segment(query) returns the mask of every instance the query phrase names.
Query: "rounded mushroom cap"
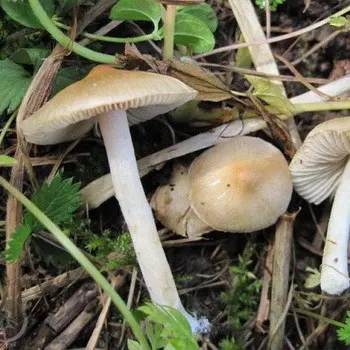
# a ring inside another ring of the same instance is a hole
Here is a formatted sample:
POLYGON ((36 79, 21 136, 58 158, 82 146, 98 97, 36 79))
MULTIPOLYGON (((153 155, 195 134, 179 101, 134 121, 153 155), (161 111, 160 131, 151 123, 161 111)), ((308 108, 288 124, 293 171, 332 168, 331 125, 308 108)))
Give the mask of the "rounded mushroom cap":
POLYGON ((190 205, 188 196, 189 192, 189 188, 188 167, 179 164, 175 164, 169 184, 158 187, 158 188, 153 195, 150 203, 155 212, 157 218, 165 227, 182 236, 186 236, 193 238, 200 236, 205 233, 212 231, 212 228, 203 222, 193 211, 190 205))
POLYGON ((290 165, 290 169, 295 190, 302 197, 311 203, 318 204, 330 196, 337 186, 350 153, 350 117, 343 117, 330 120, 316 126, 307 136, 302 146, 295 155, 290 165))
POLYGON ((128 110, 128 120, 131 125, 145 121, 157 115, 165 113, 194 98, 197 92, 180 81, 169 76, 140 71, 127 71, 119 70, 107 65, 99 65, 92 69, 86 77, 62 90, 29 118, 24 121, 22 126, 23 132, 28 142, 44 145, 73 140, 83 135, 92 128, 96 115, 115 110, 128 110))
POLYGON ((189 171, 190 185, 190 199, 192 207, 197 215, 205 222, 217 230, 232 232, 251 232, 265 228, 275 223, 279 217, 286 211, 292 195, 292 182, 287 162, 280 151, 275 147, 259 138, 242 136, 213 147, 200 155, 192 164, 189 171))

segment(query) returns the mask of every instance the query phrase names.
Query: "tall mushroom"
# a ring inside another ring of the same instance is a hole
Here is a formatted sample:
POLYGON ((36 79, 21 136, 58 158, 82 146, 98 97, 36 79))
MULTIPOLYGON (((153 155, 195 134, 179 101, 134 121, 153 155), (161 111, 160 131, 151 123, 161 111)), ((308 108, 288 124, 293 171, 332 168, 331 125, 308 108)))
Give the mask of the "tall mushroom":
POLYGON ((169 111, 196 97, 197 92, 180 81, 171 77, 147 72, 118 70, 106 65, 101 65, 94 68, 84 79, 69 86, 60 92, 23 123, 23 132, 28 142, 41 145, 54 144, 75 139, 85 134, 98 120, 106 148, 114 189, 125 220, 128 226, 140 267, 152 300, 159 304, 171 306, 183 312, 192 324, 193 330, 197 326, 196 321, 185 312, 179 298, 170 268, 160 242, 151 209, 147 201, 139 176, 128 121, 132 125, 169 111))
POLYGON ((307 136, 302 146, 297 152, 290 165, 294 187, 298 194, 309 202, 318 205, 335 192, 331 213, 328 225, 321 270, 321 289, 329 294, 340 294, 350 286, 348 271, 347 255, 350 225, 350 163, 349 159, 350 151, 350 117, 329 120, 316 126, 307 136))
POLYGON ((286 211, 292 195, 292 182, 287 162, 280 151, 271 144, 259 138, 247 136, 234 138, 221 144, 215 146, 204 152, 194 160, 188 171, 182 168, 180 175, 175 172, 170 185, 160 187, 155 193, 151 202, 161 222, 178 233, 184 235, 184 232, 191 237, 215 230, 230 232, 251 232, 265 228, 275 223, 279 217, 286 211), (177 187, 187 189, 186 196, 182 190, 180 198, 177 187))

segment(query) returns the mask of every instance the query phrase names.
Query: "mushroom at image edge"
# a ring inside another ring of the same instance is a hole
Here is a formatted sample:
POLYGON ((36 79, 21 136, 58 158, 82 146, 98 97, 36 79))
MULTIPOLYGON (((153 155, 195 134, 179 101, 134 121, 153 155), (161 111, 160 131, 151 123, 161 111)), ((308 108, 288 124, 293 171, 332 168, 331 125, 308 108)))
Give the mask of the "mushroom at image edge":
POLYGON ((348 271, 348 247, 350 224, 350 163, 349 159, 350 151, 350 117, 344 117, 327 121, 316 126, 307 136, 302 146, 297 152, 290 165, 294 188, 299 195, 309 202, 318 205, 330 196, 335 191, 334 199, 327 230, 327 235, 323 255, 321 270, 321 289, 328 294, 340 294, 350 286, 348 271))
MULTIPOLYGON (((191 212, 191 225, 184 226, 194 228, 199 227, 201 231, 195 232, 185 232, 188 236, 192 237, 215 230, 230 232, 253 232, 273 225, 287 209, 292 195, 292 182, 287 162, 280 151, 275 147, 259 138, 246 136, 234 138, 211 148, 203 153, 193 161, 188 173, 188 195, 182 199, 182 204, 176 203, 177 207, 182 209, 182 214, 178 213, 178 220, 181 224, 180 229, 184 227, 183 223, 191 212), (197 215, 197 226, 192 222, 197 215)), ((165 214, 171 215, 173 211, 168 209, 162 211, 162 215, 157 214, 162 203, 168 203, 159 197, 160 190, 159 188, 152 199, 157 216, 166 227, 168 222, 165 214)), ((172 182, 174 193, 178 183, 172 182)), ((174 230, 178 233, 183 235, 183 231, 174 230)), ((168 202, 169 209, 173 204, 168 202)), ((168 192, 169 184, 168 188, 163 186, 168 192)))
POLYGON ((95 122, 99 122, 107 153, 114 189, 131 236, 140 267, 152 300, 159 304, 171 306, 183 312, 191 324, 192 329, 196 330, 198 324, 192 317, 185 312, 178 295, 171 271, 160 242, 151 209, 145 196, 139 176, 128 121, 132 125, 149 119, 157 115, 165 113, 194 98, 197 92, 180 81, 168 76, 146 72, 117 70, 109 66, 101 65, 91 70, 87 77, 69 86, 60 92, 23 122, 22 129, 27 141, 35 144, 44 145, 55 144, 66 141, 74 140, 82 136, 91 129, 95 122))

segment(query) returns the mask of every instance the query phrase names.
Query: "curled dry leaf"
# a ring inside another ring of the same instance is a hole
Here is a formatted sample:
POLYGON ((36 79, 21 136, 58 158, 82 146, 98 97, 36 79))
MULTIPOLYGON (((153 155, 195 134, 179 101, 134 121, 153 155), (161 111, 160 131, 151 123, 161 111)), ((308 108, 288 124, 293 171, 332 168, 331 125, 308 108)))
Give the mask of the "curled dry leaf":
POLYGON ((180 80, 197 91, 198 91, 197 99, 207 101, 217 102, 233 98, 229 88, 224 85, 220 80, 211 73, 198 66, 195 62, 191 63, 172 60, 166 61, 158 60, 151 56, 140 53, 134 44, 128 44, 125 46, 124 59, 124 63, 128 69, 137 68, 144 70, 151 70, 154 72, 162 74, 167 74, 180 80))
POLYGON ((205 101, 210 101, 217 102, 229 99, 233 97, 228 87, 227 87, 216 77, 212 74, 206 71, 194 63, 188 63, 171 60, 169 64, 169 68, 167 74, 180 80, 187 84, 189 86, 198 91, 197 99, 205 101))
POLYGON ((158 60, 154 57, 146 54, 142 54, 137 48, 135 44, 126 43, 124 51, 123 63, 127 69, 133 69, 138 68, 142 70, 147 70, 145 71, 151 70, 156 73, 162 74, 166 74, 168 67, 168 63, 165 61, 158 60))

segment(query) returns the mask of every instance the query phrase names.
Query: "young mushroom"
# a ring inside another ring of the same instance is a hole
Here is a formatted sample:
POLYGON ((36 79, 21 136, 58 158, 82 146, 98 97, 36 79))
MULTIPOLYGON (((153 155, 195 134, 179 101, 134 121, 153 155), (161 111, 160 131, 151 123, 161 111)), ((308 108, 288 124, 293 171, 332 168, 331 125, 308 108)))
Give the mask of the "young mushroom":
POLYGON ((335 192, 334 199, 327 230, 327 235, 324 250, 321 269, 321 289, 329 294, 340 294, 350 286, 348 274, 348 263, 347 258, 350 224, 350 163, 349 159, 350 151, 350 117, 344 117, 327 121, 316 126, 307 136, 302 146, 297 152, 290 165, 294 187, 298 194, 309 202, 318 205, 335 192))
POLYGON ((29 118, 23 122, 23 132, 28 142, 43 145, 54 144, 79 138, 92 128, 94 123, 98 122, 102 133, 107 153, 114 189, 125 220, 132 238, 133 244, 144 279, 152 300, 159 304, 171 306, 183 312, 190 322, 193 330, 197 327, 196 320, 186 313, 179 298, 173 277, 158 235, 151 209, 146 198, 139 176, 129 126, 146 120, 169 111, 196 97, 197 92, 180 81, 171 77, 147 72, 118 70, 106 65, 101 65, 94 68, 84 79, 69 86, 60 92, 29 118))
MULTIPOLYGON (((192 223, 184 227, 198 228, 202 231, 197 232, 193 230, 186 233, 191 237, 215 230, 230 232, 251 232, 265 228, 275 223, 280 216, 286 211, 292 195, 292 183, 287 161, 277 148, 259 138, 246 136, 234 138, 228 141, 213 147, 203 153, 193 161, 188 172, 188 187, 187 196, 182 199, 182 215, 178 214, 180 224, 187 219, 190 212, 192 223), (193 222, 197 215, 197 227, 193 222)), ((163 191, 159 188, 152 199, 152 203, 158 217, 164 225, 167 225, 166 214, 170 216, 173 210, 162 207, 161 203, 168 204, 163 200, 163 191)), ((178 184, 173 181, 168 187, 174 186, 174 191, 178 184)), ((174 230, 182 235, 184 231, 174 230)))

